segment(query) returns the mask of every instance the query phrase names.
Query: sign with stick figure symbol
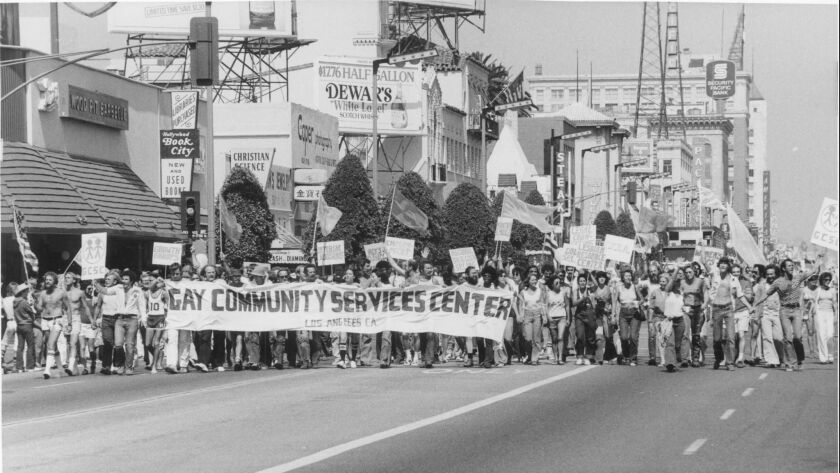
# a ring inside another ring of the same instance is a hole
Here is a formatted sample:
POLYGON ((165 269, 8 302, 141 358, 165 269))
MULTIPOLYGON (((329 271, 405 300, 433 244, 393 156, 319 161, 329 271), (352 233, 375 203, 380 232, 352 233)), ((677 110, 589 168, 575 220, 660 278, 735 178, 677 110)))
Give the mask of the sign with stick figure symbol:
POLYGON ((825 247, 838 252, 838 218, 840 218, 838 214, 838 201, 833 199, 825 198, 818 215, 816 224, 812 233, 811 243, 825 247))
POLYGON ((107 233, 99 233, 85 234, 81 235, 82 241, 80 255, 82 271, 81 272, 82 280, 90 280, 103 278, 107 272, 106 264, 107 246, 107 233))

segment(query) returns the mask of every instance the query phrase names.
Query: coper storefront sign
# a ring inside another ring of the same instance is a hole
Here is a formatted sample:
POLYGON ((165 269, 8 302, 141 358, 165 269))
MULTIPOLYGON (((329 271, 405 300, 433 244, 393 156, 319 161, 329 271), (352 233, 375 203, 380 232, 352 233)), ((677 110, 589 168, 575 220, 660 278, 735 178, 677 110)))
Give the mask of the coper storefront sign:
POLYGON ((113 128, 123 130, 129 130, 129 112, 128 101, 109 95, 86 90, 72 85, 65 85, 65 89, 61 95, 61 105, 60 114, 61 118, 70 118, 113 128))

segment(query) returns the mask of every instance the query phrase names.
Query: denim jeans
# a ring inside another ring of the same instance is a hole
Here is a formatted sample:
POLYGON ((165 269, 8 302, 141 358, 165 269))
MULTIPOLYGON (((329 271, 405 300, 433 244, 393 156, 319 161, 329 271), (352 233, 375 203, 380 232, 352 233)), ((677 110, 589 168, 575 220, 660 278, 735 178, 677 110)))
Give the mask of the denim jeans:
POLYGON ((575 341, 575 354, 577 359, 592 358, 595 356, 596 348, 596 319, 595 314, 580 313, 575 315, 574 320, 574 325, 576 334, 575 341))
POLYGON ((684 306, 690 320, 691 340, 691 360, 697 362, 700 360, 701 354, 705 352, 706 347, 701 332, 705 319, 701 305, 695 306, 684 306))
POLYGON ((17 337, 18 341, 17 350, 17 356, 15 364, 15 368, 18 370, 22 370, 24 361, 24 349, 26 349, 26 370, 32 370, 35 366, 35 341, 33 325, 31 324, 17 324, 17 337))
POLYGON ((114 365, 120 367, 125 364, 126 369, 134 369, 135 362, 137 334, 139 325, 138 316, 134 315, 118 315, 116 321, 114 329, 114 342, 115 350, 114 365))
POLYGON ((530 358, 531 362, 535 363, 539 360, 542 323, 542 318, 540 314, 536 313, 532 313, 526 310, 523 317, 522 328, 522 333, 527 345, 530 344, 531 354, 530 358))
POLYGON ((713 334, 713 347, 715 355, 715 361, 722 364, 725 356, 727 364, 734 364, 737 357, 737 348, 735 342, 736 329, 733 310, 731 305, 718 306, 712 305, 712 312, 713 334), (725 331, 723 325, 726 324, 725 331))
POLYGON ((115 332, 116 316, 107 315, 103 315, 101 323, 101 332, 103 344, 101 345, 99 357, 101 361, 102 370, 110 370, 112 365, 115 336, 115 332))
POLYGON ((802 342, 802 335, 803 319, 801 311, 798 307, 788 307, 782 306, 780 310, 780 317, 784 339, 784 346, 786 359, 786 363, 792 364, 794 359, 796 359, 797 364, 802 364, 805 357, 804 346, 802 342))
POLYGON ((619 316, 619 331, 622 347, 622 354, 624 359, 633 362, 637 362, 638 352, 638 345, 641 322, 636 316, 634 311, 630 311, 622 310, 619 316))

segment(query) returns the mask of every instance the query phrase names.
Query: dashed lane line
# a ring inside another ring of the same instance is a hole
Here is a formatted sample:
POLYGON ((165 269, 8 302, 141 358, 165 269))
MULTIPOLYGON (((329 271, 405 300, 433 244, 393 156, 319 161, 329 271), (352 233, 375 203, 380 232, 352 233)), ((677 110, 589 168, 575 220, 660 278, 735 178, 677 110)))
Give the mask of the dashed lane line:
POLYGON ((759 377, 758 379, 761 380, 765 379, 768 375, 767 373, 762 373, 759 377))
POLYGON ((754 389, 750 387, 751 388, 747 388, 742 394, 742 397, 747 397, 751 395, 753 393, 754 389))
POLYGON ((705 443, 708 440, 704 438, 702 439, 697 439, 684 450, 683 455, 692 455, 698 451, 705 443))
POLYGON ((733 409, 727 409, 720 418, 722 420, 726 420, 736 411, 733 409))

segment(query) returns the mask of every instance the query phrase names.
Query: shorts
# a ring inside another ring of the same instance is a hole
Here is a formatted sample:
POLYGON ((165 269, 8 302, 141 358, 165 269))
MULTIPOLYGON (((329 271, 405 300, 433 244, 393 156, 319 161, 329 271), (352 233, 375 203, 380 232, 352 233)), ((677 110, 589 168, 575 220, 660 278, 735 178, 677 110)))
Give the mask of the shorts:
POLYGON ((734 313, 733 317, 735 328, 737 332, 745 332, 749 330, 750 315, 748 310, 744 309, 745 310, 739 310, 734 313))
POLYGON ((83 337, 89 340, 95 339, 96 335, 96 330, 94 330, 91 324, 80 324, 80 329, 79 333, 80 337, 83 337))
POLYGON ((71 324, 76 322, 81 323, 81 314, 78 312, 71 312, 70 317, 71 324))
POLYGON ((567 317, 558 317, 556 318, 550 318, 549 321, 549 328, 552 329, 558 329, 558 326, 560 322, 566 323, 567 319, 567 317))
POLYGON ((148 316, 146 321, 146 325, 147 329, 162 329, 166 328, 165 321, 165 316, 148 316))
POLYGON ((41 328, 43 332, 60 331, 64 330, 65 322, 62 317, 58 317, 51 319, 41 319, 41 328))

